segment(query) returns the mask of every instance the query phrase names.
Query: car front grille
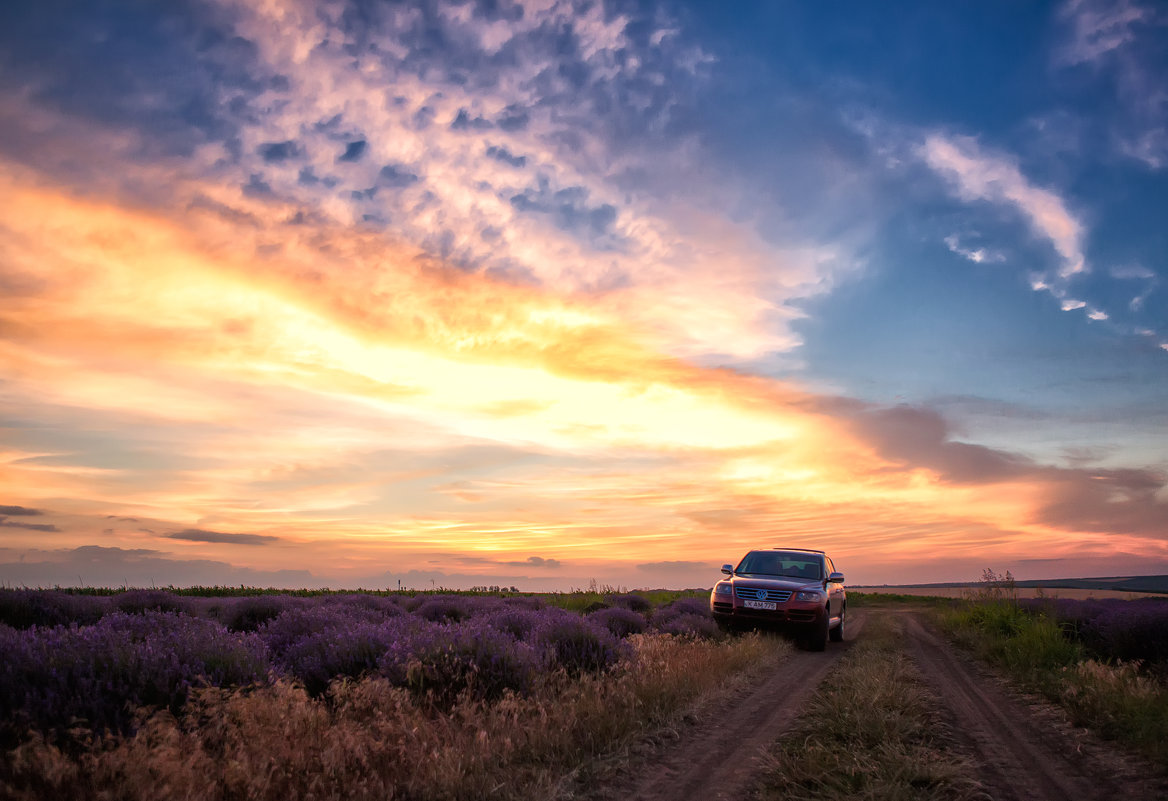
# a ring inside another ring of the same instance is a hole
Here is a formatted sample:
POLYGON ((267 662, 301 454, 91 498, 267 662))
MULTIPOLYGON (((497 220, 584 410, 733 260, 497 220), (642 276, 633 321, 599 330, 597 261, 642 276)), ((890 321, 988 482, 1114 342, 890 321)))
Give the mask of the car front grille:
POLYGON ((760 588, 735 586, 735 594, 738 598, 746 600, 756 600, 780 602, 786 602, 792 596, 792 591, 760 588))

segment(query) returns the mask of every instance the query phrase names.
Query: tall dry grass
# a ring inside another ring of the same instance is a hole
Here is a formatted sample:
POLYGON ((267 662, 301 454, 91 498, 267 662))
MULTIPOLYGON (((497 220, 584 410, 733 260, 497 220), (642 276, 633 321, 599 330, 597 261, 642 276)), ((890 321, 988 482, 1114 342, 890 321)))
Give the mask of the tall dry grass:
POLYGON ((95 738, 63 748, 35 736, 6 757, 0 792, 12 799, 101 798, 113 801, 180 799, 187 801, 374 799, 550 799, 588 777, 597 765, 622 754, 636 738, 658 726, 744 668, 781 659, 791 646, 780 640, 750 636, 715 643, 662 635, 633 635, 633 656, 606 674, 573 677, 563 673, 547 674, 528 697, 511 694, 489 703, 463 698, 448 710, 421 701, 377 678, 335 683, 324 698, 310 698, 302 688, 285 682, 250 690, 204 690, 197 694, 179 718, 164 713, 151 716, 133 738, 95 738))

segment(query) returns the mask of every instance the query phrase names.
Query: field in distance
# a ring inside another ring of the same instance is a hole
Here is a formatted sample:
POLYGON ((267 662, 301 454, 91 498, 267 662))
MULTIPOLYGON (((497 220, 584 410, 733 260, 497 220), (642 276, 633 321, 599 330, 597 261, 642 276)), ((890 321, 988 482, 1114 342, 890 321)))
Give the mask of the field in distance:
MULTIPOLYGON (((1135 576, 1038 580, 1021 580, 1014 582, 1011 589, 1017 598, 1054 597, 1071 599, 1106 598, 1136 599, 1141 598, 1168 596, 1168 575, 1152 575, 1148 576, 1135 576)), ((876 586, 850 585, 849 590, 861 593, 961 598, 985 589, 985 582, 958 582, 954 583, 932 583, 912 585, 884 585, 876 586)))
MULTIPOLYGON (((1138 592, 1101 589, 1017 587, 1015 595, 1019 598, 1035 598, 1039 597, 1077 599, 1121 599, 1130 600, 1153 597, 1167 597, 1162 593, 1138 592)), ((963 598, 978 591, 978 584, 965 585, 925 586, 848 587, 854 593, 878 595, 902 595, 926 597, 963 598)))

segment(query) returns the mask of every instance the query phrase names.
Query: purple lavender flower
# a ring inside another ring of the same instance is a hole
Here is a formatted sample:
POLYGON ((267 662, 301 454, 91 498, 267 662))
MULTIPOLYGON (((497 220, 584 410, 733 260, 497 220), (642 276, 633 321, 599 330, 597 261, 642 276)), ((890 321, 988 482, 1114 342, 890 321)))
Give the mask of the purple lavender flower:
POLYGON ((277 665, 289 675, 302 682, 310 694, 319 695, 337 678, 357 679, 376 670, 385 653, 397 644, 409 641, 416 630, 431 628, 435 625, 403 614, 377 622, 366 620, 350 620, 344 624, 326 626, 298 638, 276 657, 277 665))
POLYGON ((113 596, 112 601, 113 608, 119 611, 132 614, 150 611, 179 613, 189 611, 189 605, 185 599, 168 592, 160 590, 132 589, 113 596))
POLYGON ((410 630, 388 648, 379 663, 380 672, 395 683, 408 688, 417 696, 447 706, 464 693, 483 700, 497 698, 508 690, 522 693, 529 689, 535 677, 539 662, 536 652, 531 646, 492 626, 483 618, 460 623, 436 624, 410 630))
POLYGON ((471 616, 469 605, 465 599, 455 596, 435 596, 425 599, 412 613, 431 622, 455 622, 464 620, 471 616))
POLYGON ((606 609, 602 609, 588 615, 587 619, 592 622, 603 626, 618 638, 624 638, 631 634, 643 632, 647 626, 647 621, 643 615, 628 608, 614 607, 606 609))
POLYGON ((615 664, 625 651, 622 645, 606 628, 569 613, 548 615, 533 633, 532 643, 543 651, 549 666, 562 668, 570 673, 603 671, 615 664))
POLYGON ((48 627, 73 623, 84 625, 95 623, 110 609, 110 598, 101 596, 76 595, 52 590, 12 589, 0 589, 0 623, 21 629, 37 626, 48 627))
POLYGON ((651 609, 652 605, 650 601, 639 594, 633 593, 610 595, 605 598, 606 603, 611 606, 627 609, 639 613, 646 613, 651 609))
POLYGON ((276 618, 285 611, 305 605, 302 600, 285 595, 260 595, 231 599, 218 607, 215 616, 231 631, 255 631, 262 625, 276 618))

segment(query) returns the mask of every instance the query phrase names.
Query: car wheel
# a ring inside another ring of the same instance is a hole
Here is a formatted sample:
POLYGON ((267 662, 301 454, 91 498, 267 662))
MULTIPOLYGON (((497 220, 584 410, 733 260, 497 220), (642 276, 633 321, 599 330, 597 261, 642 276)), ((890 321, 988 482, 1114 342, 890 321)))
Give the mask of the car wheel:
POLYGON ((812 625, 809 630, 806 637, 805 644, 806 649, 810 651, 825 651, 829 631, 828 633, 829 620, 826 610, 820 621, 812 625))
POLYGON ((838 627, 830 630, 829 637, 832 642, 842 642, 845 638, 845 632, 846 610, 841 611, 838 627))

